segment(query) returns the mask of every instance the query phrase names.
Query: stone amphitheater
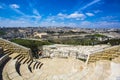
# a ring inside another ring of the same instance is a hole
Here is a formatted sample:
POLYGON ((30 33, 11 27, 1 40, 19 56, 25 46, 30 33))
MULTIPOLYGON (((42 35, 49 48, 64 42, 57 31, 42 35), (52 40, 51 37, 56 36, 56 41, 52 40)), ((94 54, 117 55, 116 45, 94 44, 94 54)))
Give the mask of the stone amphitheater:
POLYGON ((0 80, 120 80, 120 45, 114 46, 100 46, 96 47, 96 45, 94 48, 84 46, 80 48, 78 46, 77 49, 72 46, 72 47, 67 46, 67 48, 62 46, 56 49, 56 48, 52 46, 52 49, 48 49, 51 47, 46 46, 48 47, 45 46, 43 50, 43 59, 40 55, 40 59, 34 59, 32 56, 31 50, 30 49, 19 45, 9 41, 0 38, 0 80), (80 58, 85 59, 85 62, 78 59, 80 58), (51 58, 45 58, 45 56, 49 56, 51 58), (100 47, 100 49, 99 50, 96 48, 100 47), (83 48, 84 47, 84 49, 80 49, 83 48), (73 52, 76 51, 78 52, 73 52))

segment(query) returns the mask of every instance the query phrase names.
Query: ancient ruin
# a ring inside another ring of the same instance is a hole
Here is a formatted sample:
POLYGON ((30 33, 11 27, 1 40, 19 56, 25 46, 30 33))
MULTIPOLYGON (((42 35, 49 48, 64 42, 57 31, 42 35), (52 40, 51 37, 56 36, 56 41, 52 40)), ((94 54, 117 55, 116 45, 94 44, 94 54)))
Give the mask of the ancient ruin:
POLYGON ((120 45, 114 46, 105 45, 89 46, 75 46, 61 45, 55 44, 57 45, 43 46, 43 52, 41 57, 39 58, 41 59, 34 59, 32 56, 31 51, 30 49, 19 45, 12 42, 8 41, 4 39, 0 39, 0 80, 120 80, 120 68, 119 70, 120 64, 120 45))

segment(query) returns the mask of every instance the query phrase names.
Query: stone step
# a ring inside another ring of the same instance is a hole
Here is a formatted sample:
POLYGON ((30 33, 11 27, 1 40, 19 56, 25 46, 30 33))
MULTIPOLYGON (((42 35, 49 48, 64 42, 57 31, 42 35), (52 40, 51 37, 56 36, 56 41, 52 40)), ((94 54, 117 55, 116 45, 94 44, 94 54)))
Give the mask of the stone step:
POLYGON ((13 51, 9 50, 5 50, 4 52, 5 54, 9 54, 9 55, 13 54, 13 51))
POLYGON ((116 52, 117 55, 120 55, 120 52, 116 52))
POLYGON ((34 67, 33 65, 33 69, 35 69, 38 62, 35 62, 34 67))
POLYGON ((21 76, 20 72, 20 68, 21 64, 18 62, 17 61, 15 66, 17 73, 21 76))
POLYGON ((33 75, 29 69, 28 70, 28 65, 26 64, 22 64, 20 67, 20 72, 23 79, 28 80, 29 78, 33 76, 33 75))
POLYGON ((33 62, 31 59, 30 62, 29 61, 28 66, 32 66, 31 65, 33 62))
POLYGON ((23 55, 19 54, 18 55, 13 58, 13 59, 17 59, 19 57, 23 55))
POLYGON ((43 63, 42 62, 39 66, 39 69, 42 67, 43 63))
POLYGON ((6 68, 8 76, 10 79, 11 80, 23 80, 23 78, 17 73, 19 72, 17 72, 15 67, 16 67, 17 60, 12 60, 12 58, 9 62, 8 66, 7 64, 7 70, 6 68))
MULTIPOLYGON (((3 70, 7 63, 8 63, 11 58, 9 57, 4 58, 4 60, 2 60, 1 64, 0 64, 0 80, 3 80, 3 76, 2 77, 3 70)), ((5 77, 5 78, 7 78, 5 77)), ((7 80, 7 79, 6 80, 7 80)))
POLYGON ((35 72, 34 72, 32 77, 28 79, 31 80, 42 80, 40 79, 42 72, 38 69, 36 69, 35 72))
POLYGON ((27 65, 28 64, 32 61, 34 60, 30 59, 27 61, 27 65))
POLYGON ((39 61, 36 66, 36 69, 38 69, 41 63, 39 61))
MULTIPOLYGON (((10 80, 8 77, 6 70, 6 66, 5 66, 2 73, 2 80, 10 80)), ((7 63, 6 64, 7 66, 7 63)))
POLYGON ((31 65, 30 66, 33 73, 34 71, 34 67, 36 63, 36 62, 33 61, 31 65))
POLYGON ((10 56, 7 54, 3 55, 5 56, 0 57, 0 65, 10 56))
POLYGON ((18 60, 18 61, 25 56, 22 55, 16 59, 18 60))
POLYGON ((30 59, 28 58, 24 58, 21 62, 21 64, 25 64, 27 61, 28 60, 30 59))
POLYGON ((17 61, 21 63, 21 61, 25 59, 24 55, 22 58, 17 61))

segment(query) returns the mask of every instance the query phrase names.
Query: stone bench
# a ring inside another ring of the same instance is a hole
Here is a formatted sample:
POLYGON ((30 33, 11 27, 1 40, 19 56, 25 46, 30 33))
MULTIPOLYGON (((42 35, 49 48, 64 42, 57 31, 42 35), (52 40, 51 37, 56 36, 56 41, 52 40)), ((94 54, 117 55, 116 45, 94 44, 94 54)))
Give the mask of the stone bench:
POLYGON ((12 52, 8 50, 3 51, 1 54, 0 52, 0 57, 4 56, 6 54, 10 55, 11 53, 12 55, 12 52))
POLYGON ((43 63, 42 62, 39 66, 39 69, 42 67, 43 63))
POLYGON ((20 64, 22 60, 26 58, 24 56, 18 60, 18 61, 20 64))
POLYGON ((5 54, 9 54, 9 55, 13 53, 13 52, 7 49, 5 50, 4 51, 5 54))
POLYGON ((30 58, 25 58, 20 62, 23 64, 27 63, 27 62, 29 59, 30 58))
POLYGON ((37 62, 32 61, 34 62, 32 62, 28 65, 31 69, 32 73, 34 71, 34 67, 36 63, 37 62))
POLYGON ((28 65, 26 64, 22 64, 20 67, 20 73, 23 79, 27 80, 31 77, 33 77, 33 75, 28 68, 28 65))
POLYGON ((42 63, 40 62, 38 62, 36 66, 36 68, 37 70, 42 63))
POLYGON ((23 55, 19 54, 13 58, 16 59, 19 57, 23 55))
POLYGON ((18 61, 25 56, 22 55, 20 56, 17 58, 16 58, 18 61))
POLYGON ((29 77, 29 80, 40 80, 40 79, 42 72, 41 73, 40 69, 36 69, 33 73, 33 75, 30 79, 29 77))
POLYGON ((6 54, 0 58, 0 65, 10 56, 7 54, 6 54))
POLYGON ((30 64, 30 62, 34 61, 31 59, 30 58, 27 62, 27 64, 30 64))
POLYGON ((23 78, 17 73, 19 72, 17 72, 15 67, 16 67, 17 60, 13 60, 11 59, 8 64, 7 67, 6 71, 7 69, 7 74, 10 80, 23 80, 23 78))
MULTIPOLYGON (((1 61, 0 68, 0 80, 3 80, 3 76, 2 73, 3 75, 3 70, 6 65, 11 58, 7 56, 5 57, 3 58, 5 59, 0 60, 1 61)), ((6 78, 5 80, 7 80, 6 78)), ((6 53, 6 55, 7 55, 7 54, 6 53)))

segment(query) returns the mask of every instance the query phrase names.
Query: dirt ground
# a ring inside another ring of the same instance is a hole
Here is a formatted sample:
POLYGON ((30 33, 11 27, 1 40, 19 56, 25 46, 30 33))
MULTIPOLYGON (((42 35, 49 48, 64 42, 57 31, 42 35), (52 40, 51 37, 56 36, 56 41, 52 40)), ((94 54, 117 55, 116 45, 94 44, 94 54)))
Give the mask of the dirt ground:
POLYGON ((66 74, 74 72, 79 72, 83 69, 84 65, 84 62, 81 61, 77 59, 71 58, 63 59, 65 58, 54 58, 52 59, 47 58, 39 60, 44 64, 41 68, 41 69, 45 74, 49 75, 53 75, 66 74))

